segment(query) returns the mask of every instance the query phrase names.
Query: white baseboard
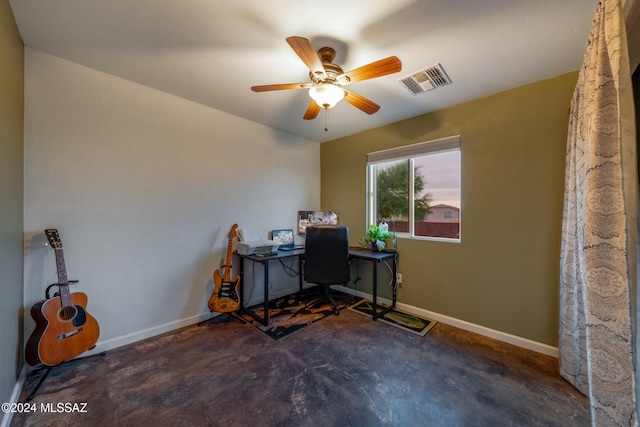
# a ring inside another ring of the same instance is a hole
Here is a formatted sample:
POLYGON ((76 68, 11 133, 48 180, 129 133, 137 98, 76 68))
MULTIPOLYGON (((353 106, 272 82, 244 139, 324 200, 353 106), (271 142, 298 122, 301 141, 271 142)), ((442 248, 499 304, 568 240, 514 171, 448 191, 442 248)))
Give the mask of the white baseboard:
MULTIPOLYGON (((8 403, 18 403, 20 394, 24 385, 26 378, 26 369, 24 366, 15 385, 10 399, 8 403)), ((9 427, 12 419, 13 413, 11 412, 5 412, 2 421, 0 424, 0 427, 9 427)))
MULTIPOLYGON (((495 330, 479 325, 426 310, 406 304, 400 303, 396 303, 397 308, 403 311, 440 322, 504 342, 550 356, 558 358, 558 348, 503 332, 495 330)), ((342 286, 335 286, 335 289, 354 295, 372 300, 372 295, 342 286)), ((378 302, 383 304, 390 305, 392 300, 378 297, 378 302)))
MULTIPOLYGON (((557 358, 558 354, 558 348, 548 345, 485 327, 406 304, 397 303, 398 309, 423 317, 431 319, 472 332, 557 358)), ((188 317, 140 331, 103 341, 99 341, 95 348, 84 354, 90 355, 113 349, 186 326, 213 318, 216 315, 207 312, 188 317)), ((334 286, 335 289, 363 298, 372 299, 372 295, 343 286, 334 286)), ((271 299, 297 292, 299 288, 297 286, 289 289, 282 289, 270 296, 271 299)), ((262 295, 257 298, 252 298, 245 306, 252 306, 263 302, 262 295)), ((380 303, 390 305, 391 301, 385 298, 377 298, 380 303)))
POLYGON ((82 357, 94 355, 145 339, 200 322, 208 320, 218 315, 206 312, 156 326, 129 334, 113 338, 103 341, 98 341, 96 345, 93 349, 83 353, 82 357))

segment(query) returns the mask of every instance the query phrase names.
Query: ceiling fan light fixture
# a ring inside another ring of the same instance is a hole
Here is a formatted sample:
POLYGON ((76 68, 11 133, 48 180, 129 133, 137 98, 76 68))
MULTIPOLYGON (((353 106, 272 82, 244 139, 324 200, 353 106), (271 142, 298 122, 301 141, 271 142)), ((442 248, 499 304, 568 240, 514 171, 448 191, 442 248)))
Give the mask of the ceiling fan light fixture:
POLYGON ((331 108, 344 98, 345 94, 343 89, 331 83, 321 83, 310 88, 309 93, 310 97, 321 107, 326 109, 331 108))

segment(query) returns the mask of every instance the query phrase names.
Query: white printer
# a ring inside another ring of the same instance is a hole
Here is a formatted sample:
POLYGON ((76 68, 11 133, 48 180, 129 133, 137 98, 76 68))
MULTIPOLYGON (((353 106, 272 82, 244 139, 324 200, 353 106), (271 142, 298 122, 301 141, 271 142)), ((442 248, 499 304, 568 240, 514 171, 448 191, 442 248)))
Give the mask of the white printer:
POLYGON ((239 236, 239 240, 237 244, 237 253, 243 255, 265 255, 277 252, 279 244, 273 240, 261 240, 255 231, 248 229, 238 229, 239 236))

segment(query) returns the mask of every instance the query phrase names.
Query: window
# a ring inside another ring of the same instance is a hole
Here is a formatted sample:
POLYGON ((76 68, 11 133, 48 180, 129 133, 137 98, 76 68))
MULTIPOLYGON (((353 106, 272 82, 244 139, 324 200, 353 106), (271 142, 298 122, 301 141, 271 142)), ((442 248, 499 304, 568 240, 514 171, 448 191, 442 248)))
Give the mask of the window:
POLYGON ((460 136, 445 138, 371 153, 367 154, 367 187, 368 195, 367 218, 368 224, 379 224, 383 218, 389 223, 389 230, 411 237, 441 239, 458 241, 460 237, 461 175, 460 171, 461 159, 460 136))

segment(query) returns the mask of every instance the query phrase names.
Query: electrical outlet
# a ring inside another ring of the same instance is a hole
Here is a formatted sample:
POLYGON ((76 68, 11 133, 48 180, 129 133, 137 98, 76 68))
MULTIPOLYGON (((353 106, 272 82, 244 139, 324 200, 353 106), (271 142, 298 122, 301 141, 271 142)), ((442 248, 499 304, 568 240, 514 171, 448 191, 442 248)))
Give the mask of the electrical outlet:
POLYGON ((402 273, 396 273, 396 281, 398 285, 401 285, 402 283, 402 273))

